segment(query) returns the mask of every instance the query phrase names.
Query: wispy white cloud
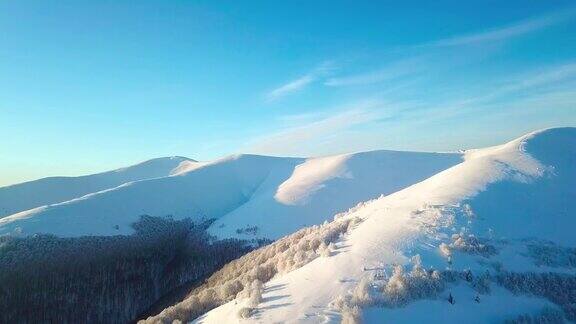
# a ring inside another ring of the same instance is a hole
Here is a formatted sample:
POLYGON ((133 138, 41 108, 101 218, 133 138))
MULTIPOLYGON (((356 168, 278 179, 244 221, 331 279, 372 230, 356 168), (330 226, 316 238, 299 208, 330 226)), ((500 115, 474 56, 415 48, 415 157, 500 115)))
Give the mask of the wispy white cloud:
POLYGON ((307 86, 315 80, 315 76, 311 74, 307 74, 295 80, 289 82, 269 92, 266 97, 268 101, 272 101, 289 94, 301 90, 307 86))
POLYGON ((328 111, 314 111, 307 113, 281 116, 276 119, 282 129, 253 139, 242 150, 262 154, 304 156, 341 153, 353 151, 377 149, 422 149, 427 147, 439 150, 461 148, 465 141, 450 137, 447 129, 436 125, 445 125, 449 122, 450 127, 461 128, 464 133, 465 127, 455 121, 468 120, 463 124, 480 129, 493 126, 506 131, 506 123, 500 121, 508 119, 518 127, 533 128, 574 123, 574 117, 570 115, 576 102, 576 62, 567 62, 562 64, 539 68, 495 78, 485 85, 478 87, 467 96, 462 97, 462 90, 468 90, 464 84, 443 93, 441 101, 413 100, 408 96, 390 102, 390 97, 363 101, 342 107, 337 107, 328 111), (397 136, 418 129, 433 129, 444 136, 440 140, 422 136, 407 137, 397 136))
POLYGON ((554 105, 561 101, 565 104, 576 105, 576 98, 574 88, 576 84, 576 62, 563 64, 516 74, 499 80, 495 80, 488 86, 476 93, 464 98, 459 97, 455 94, 448 94, 447 100, 442 103, 413 106, 414 109, 404 110, 399 115, 395 116, 393 120, 398 123, 422 124, 431 123, 464 115, 472 115, 476 116, 487 115, 492 115, 497 111, 505 111, 514 105, 516 113, 523 103, 534 108, 537 101, 540 108, 545 107, 552 111, 560 109, 554 105), (550 100, 549 104, 544 104, 546 98, 550 100))
POLYGON ((311 112, 292 114, 277 116, 277 120, 284 124, 289 125, 296 125, 314 121, 315 120, 323 118, 325 115, 325 113, 321 111, 311 111, 311 112))
POLYGON ((506 26, 482 32, 463 35, 442 39, 421 45, 422 46, 430 46, 443 47, 456 46, 471 45, 491 42, 502 41, 540 30, 553 25, 561 23, 576 16, 576 8, 570 8, 565 10, 551 14, 522 21, 506 26))
POLYGON ((576 18, 576 6, 558 12, 522 21, 506 26, 482 32, 462 35, 438 40, 401 49, 397 52, 403 54, 415 49, 420 49, 418 56, 410 56, 396 60, 384 67, 363 73, 341 76, 335 76, 326 80, 324 84, 331 87, 346 86, 367 85, 391 81, 420 74, 470 63, 470 61, 476 61, 494 53, 495 48, 485 47, 482 52, 466 50, 466 45, 474 45, 494 43, 511 39, 523 35, 540 30, 552 25, 561 23, 572 18, 576 18), (454 52, 454 47, 461 47, 459 52, 454 52), (450 47, 450 51, 441 50, 445 47, 450 47), (428 49, 423 53, 421 49, 428 49))
POLYGON ((576 81, 576 63, 571 63, 553 66, 526 73, 522 73, 519 75, 499 81, 492 91, 476 96, 465 99, 459 102, 460 105, 467 105, 477 103, 481 103, 499 99, 508 95, 521 94, 529 95, 546 87, 564 83, 570 81, 576 81))
MULTIPOLYGON (((293 124, 277 132, 260 137, 253 140, 248 144, 246 149, 251 152, 257 153, 277 155, 305 155, 312 151, 316 152, 320 155, 323 150, 322 146, 326 146, 328 142, 333 142, 344 132, 356 126, 372 122, 385 117, 385 112, 382 108, 384 103, 377 100, 367 100, 347 106, 334 114, 325 113, 321 117, 310 120, 310 116, 304 116, 302 124, 293 124)), ((292 117, 283 118, 292 121, 292 117)))
POLYGON ((540 69, 518 77, 508 81, 508 86, 500 90, 502 92, 508 92, 529 89, 535 87, 548 85, 567 80, 576 78, 576 63, 574 62, 564 64, 550 67, 544 69, 540 69))
MULTIPOLYGON (((367 91, 376 91, 380 98, 387 99, 359 103, 345 109, 334 109, 332 114, 317 111, 296 115, 285 115, 278 118, 281 130, 251 140, 244 150, 256 153, 279 155, 306 156, 368 149, 385 148, 391 135, 426 128, 448 132, 439 125, 462 119, 468 124, 481 128, 493 123, 505 130, 505 123, 496 123, 496 116, 533 116, 525 127, 541 124, 539 119, 557 122, 576 104, 575 93, 569 85, 576 85, 576 62, 529 70, 525 73, 511 74, 497 73, 487 81, 482 74, 475 84, 455 83, 445 78, 446 72, 453 72, 458 77, 460 73, 458 67, 481 61, 496 51, 501 51, 503 42, 544 29, 576 17, 576 9, 572 8, 563 12, 542 16, 486 31, 447 38, 408 48, 403 51, 385 54, 390 62, 370 71, 340 75, 329 73, 318 67, 304 75, 269 92, 266 100, 274 100, 304 89, 316 81, 328 87, 379 85, 371 87, 357 88, 353 94, 365 95, 367 91), (426 90, 422 91, 423 80, 428 82, 426 90), (478 51, 478 47, 468 45, 482 45, 483 51, 478 51), (547 116, 542 109, 555 113, 547 116), (393 87, 404 86, 399 90, 393 87), (386 91, 393 88, 393 93, 386 91)), ((401 143, 403 138, 394 138, 401 143)))
POLYGON ((392 80, 412 74, 418 71, 421 67, 422 60, 418 58, 410 58, 408 59, 404 59, 393 63, 381 69, 349 76, 329 78, 324 84, 328 86, 341 86, 364 85, 377 83, 392 80))
POLYGON ((265 96, 266 101, 274 101, 280 98, 284 97, 288 95, 302 90, 312 83, 316 81, 320 78, 326 75, 334 69, 334 63, 329 61, 321 64, 313 69, 313 70, 298 78, 290 81, 268 92, 265 96))

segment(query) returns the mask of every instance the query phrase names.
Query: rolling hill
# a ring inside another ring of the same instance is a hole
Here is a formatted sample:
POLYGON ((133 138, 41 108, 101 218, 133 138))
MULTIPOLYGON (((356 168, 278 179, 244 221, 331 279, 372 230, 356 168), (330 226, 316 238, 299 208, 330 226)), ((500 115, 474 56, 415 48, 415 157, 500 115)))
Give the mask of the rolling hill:
POLYGON ((166 176, 195 163, 195 161, 184 157, 167 157, 149 160, 129 167, 91 175, 74 177, 51 177, 3 187, 0 188, 0 218, 19 212, 38 207, 66 201, 92 193, 111 188, 133 181, 166 176))
POLYGON ((87 235, 112 235, 133 233, 132 225, 141 215, 160 216, 170 215, 176 219, 189 218, 194 220, 217 219, 210 229, 212 234, 222 238, 235 237, 247 239, 258 238, 275 239, 307 225, 322 223, 336 213, 345 210, 359 202, 393 192, 432 175, 461 161, 461 154, 449 153, 425 153, 382 151, 369 152, 309 159, 272 157, 252 155, 237 155, 211 162, 193 163, 182 167, 173 175, 125 183, 117 187, 97 192, 64 202, 36 208, 11 215, 0 220, 0 234, 28 235, 38 233, 53 234, 63 237, 73 237, 87 235))

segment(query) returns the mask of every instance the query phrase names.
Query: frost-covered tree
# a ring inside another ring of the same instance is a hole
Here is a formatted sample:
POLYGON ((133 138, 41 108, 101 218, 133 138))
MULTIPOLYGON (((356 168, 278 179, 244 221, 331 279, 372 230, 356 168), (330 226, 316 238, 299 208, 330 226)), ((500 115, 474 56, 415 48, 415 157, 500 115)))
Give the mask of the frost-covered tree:
POLYGON ((250 318, 253 314, 255 310, 252 308, 248 307, 244 307, 239 310, 237 315, 238 315, 239 318, 244 319, 250 318))

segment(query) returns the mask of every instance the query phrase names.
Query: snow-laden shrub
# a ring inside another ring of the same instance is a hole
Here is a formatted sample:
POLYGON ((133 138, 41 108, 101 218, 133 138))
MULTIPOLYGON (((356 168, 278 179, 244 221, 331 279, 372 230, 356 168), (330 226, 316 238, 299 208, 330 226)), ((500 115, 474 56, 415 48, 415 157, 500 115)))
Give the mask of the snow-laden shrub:
POLYGON ((451 252, 450 247, 445 243, 441 243, 439 246, 440 253, 445 257, 449 259, 450 258, 452 253, 451 252))
POLYGON ((313 251, 317 250, 322 243, 326 244, 325 243, 325 242, 321 240, 317 237, 315 237, 309 241, 309 246, 307 250, 312 251, 313 251))
POLYGON ((396 307, 404 306, 411 301, 424 298, 433 298, 445 288, 447 282, 452 282, 462 277, 461 275, 455 274, 442 275, 440 272, 427 270, 422 267, 420 258, 418 255, 412 258, 412 270, 406 273, 401 265, 394 265, 392 274, 389 278, 382 280, 373 280, 368 276, 362 278, 353 290, 348 294, 335 298, 330 304, 331 308, 341 313, 344 320, 350 320, 352 324, 359 320, 361 314, 360 309, 367 306, 396 307))
POLYGON ((335 252, 336 248, 335 244, 331 242, 332 243, 327 244, 324 242, 322 242, 316 251, 320 256, 324 257, 328 257, 332 256, 334 250, 335 252))
POLYGON ((486 240, 480 239, 471 234, 467 235, 461 233, 452 235, 452 241, 453 241, 450 245, 451 249, 463 252, 463 253, 480 255, 486 257, 490 257, 497 254, 497 250, 493 245, 488 244, 486 240))
POLYGON ((349 295, 338 295, 329 305, 330 308, 340 313, 342 318, 341 323, 356 324, 361 323, 361 313, 360 306, 353 300, 353 296, 349 295))
POLYGON ((328 245, 324 242, 322 242, 318 248, 317 251, 318 254, 323 257, 327 257, 331 256, 331 253, 329 249, 328 250, 328 245))
POLYGON ((244 288, 241 282, 236 279, 233 280, 229 281, 228 281, 223 285, 220 287, 219 294, 219 298, 222 299, 229 299, 231 298, 243 290, 244 288))
POLYGON ((240 298, 244 298, 248 299, 248 305, 252 308, 256 308, 262 300, 263 287, 262 283, 258 280, 254 280, 251 284, 247 285, 243 291, 237 296, 240 298))
POLYGON ((395 265, 392 276, 385 283, 382 290, 382 295, 377 302, 387 307, 397 307, 402 306, 413 300, 434 297, 445 288, 446 281, 450 281, 450 278, 444 277, 437 271, 426 270, 421 266, 420 256, 413 257, 413 266, 410 272, 405 273, 403 267, 399 265, 395 265))
POLYGON ((261 264, 260 264, 255 267, 251 272, 249 276, 251 280, 251 281, 256 280, 260 281, 261 282, 266 282, 270 280, 277 272, 277 268, 272 264, 263 262, 265 263, 261 264))
POLYGON ((390 305, 400 305, 404 304, 407 300, 407 282, 403 267, 400 265, 395 265, 393 271, 392 275, 385 284, 383 292, 384 296, 383 300, 390 305))
POLYGON ((371 293, 371 281, 366 277, 362 278, 354 290, 352 297, 352 303, 353 303, 357 305, 366 305, 372 302, 371 293))
POLYGON ((463 204, 462 207, 462 212, 466 217, 471 218, 475 217, 475 213, 473 212, 472 207, 468 204, 463 204))
POLYGON ((361 319, 361 311, 359 307, 357 306, 353 306, 350 308, 345 308, 342 312, 342 324, 360 324, 362 320, 361 319))
POLYGON ((246 307, 242 307, 238 312, 238 317, 242 319, 246 319, 251 317, 255 311, 255 309, 254 308, 246 307))

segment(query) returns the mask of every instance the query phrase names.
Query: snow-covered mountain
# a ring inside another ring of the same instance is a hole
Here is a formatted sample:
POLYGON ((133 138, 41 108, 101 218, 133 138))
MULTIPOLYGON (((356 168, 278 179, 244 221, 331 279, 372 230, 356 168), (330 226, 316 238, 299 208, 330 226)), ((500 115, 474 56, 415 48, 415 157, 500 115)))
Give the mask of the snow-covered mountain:
POLYGON ((450 153, 425 153, 382 151, 369 152, 309 159, 272 157, 252 155, 238 155, 211 162, 188 162, 180 166, 168 176, 131 182, 68 201, 36 208, 11 215, 0 220, 0 234, 20 234, 49 233, 61 236, 104 235, 128 234, 133 232, 131 225, 142 215, 161 216, 172 215, 175 219, 187 218, 200 219, 217 218, 210 231, 219 237, 264 238, 274 239, 307 225, 318 224, 362 201, 393 192, 426 178, 461 161, 463 155, 450 153))
MULTIPOLYGON (((215 304, 224 304, 197 319, 197 323, 331 323, 363 321, 367 323, 399 322, 488 323, 509 320, 520 322, 559 322, 576 320, 576 235, 576 128, 559 128, 535 132, 499 146, 465 152, 464 161, 397 192, 361 204, 329 223, 302 230, 245 256, 221 270, 182 302, 149 319, 150 322, 175 319, 188 320, 198 313, 198 307, 210 308, 215 304), (264 286, 251 282, 256 279, 266 282, 264 286), (242 287, 239 292, 230 287, 242 287)), ((275 196, 296 203, 307 196, 286 180, 275 196)), ((304 167, 295 171, 292 178, 307 175, 304 167)), ((315 182, 306 176, 307 184, 315 182)))
POLYGON ((208 230, 219 238, 268 238, 277 240, 228 264, 190 292, 185 300, 148 319, 151 323, 194 320, 199 323, 236 322, 276 323, 433 322, 549 322, 576 321, 576 243, 574 209, 576 198, 576 128, 557 128, 535 132, 499 146, 456 153, 428 153, 377 151, 307 159, 238 155, 210 162, 198 162, 183 158, 165 158, 102 174, 75 178, 51 178, 0 189, 0 206, 16 212, 0 219, 0 234, 8 238, 43 233, 66 236, 134 234, 132 225, 143 215, 216 220, 208 230))
POLYGON ((165 157, 150 160, 128 167, 106 172, 91 175, 74 177, 51 177, 3 187, 0 188, 0 218, 22 211, 37 207, 66 201, 99 191, 115 187, 128 182, 166 176, 177 172, 181 169, 187 167, 196 161, 182 157, 165 157))

